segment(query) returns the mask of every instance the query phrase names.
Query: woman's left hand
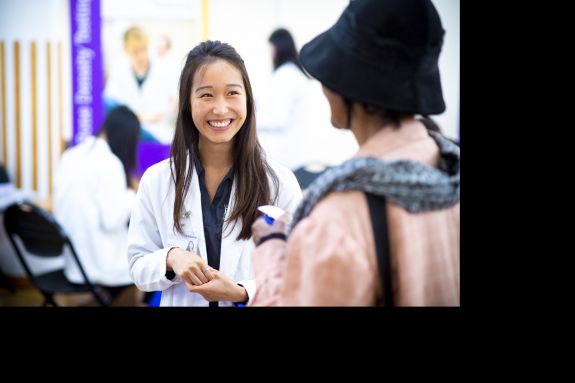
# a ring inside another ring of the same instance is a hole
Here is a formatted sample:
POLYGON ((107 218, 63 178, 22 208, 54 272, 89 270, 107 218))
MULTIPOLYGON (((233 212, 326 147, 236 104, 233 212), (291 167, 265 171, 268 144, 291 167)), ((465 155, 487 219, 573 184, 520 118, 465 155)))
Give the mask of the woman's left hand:
POLYGON ((275 219, 272 225, 268 224, 262 216, 257 219, 252 226, 252 234, 254 242, 256 246, 260 244, 261 238, 273 233, 280 233, 287 234, 287 230, 288 224, 290 217, 290 213, 285 213, 277 219, 275 219))
POLYGON ((186 282, 186 285, 189 291, 200 294, 208 301, 220 301, 243 302, 247 300, 248 298, 245 288, 239 285, 229 277, 217 270, 210 267, 208 267, 210 278, 208 282, 201 285, 194 285, 186 282))

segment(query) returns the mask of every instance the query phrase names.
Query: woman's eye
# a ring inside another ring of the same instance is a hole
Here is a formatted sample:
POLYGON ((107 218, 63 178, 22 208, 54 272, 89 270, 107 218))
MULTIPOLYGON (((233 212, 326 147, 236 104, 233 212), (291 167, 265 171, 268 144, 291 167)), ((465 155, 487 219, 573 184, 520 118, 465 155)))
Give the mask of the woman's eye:
POLYGON ((239 95, 239 92, 235 91, 231 91, 227 94, 231 96, 232 95, 239 95))
POLYGON ((201 95, 200 98, 208 97, 212 97, 212 95, 208 93, 205 93, 201 95))

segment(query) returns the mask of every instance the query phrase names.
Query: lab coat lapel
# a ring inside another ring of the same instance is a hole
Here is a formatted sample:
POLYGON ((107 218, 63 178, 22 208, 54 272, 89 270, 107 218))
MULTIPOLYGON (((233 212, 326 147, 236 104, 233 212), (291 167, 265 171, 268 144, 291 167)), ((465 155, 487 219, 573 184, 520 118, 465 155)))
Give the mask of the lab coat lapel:
MULTIPOLYGON (((236 273, 237 266, 242 253, 243 246, 242 245, 243 241, 237 241, 236 239, 241 230, 241 219, 234 225, 231 221, 226 227, 226 223, 224 223, 224 232, 222 237, 222 241, 220 261, 220 271, 229 277, 233 279, 236 273)), ((236 182, 234 177, 227 210, 225 214, 225 218, 224 222, 226 222, 234 208, 235 203, 234 198, 236 191, 236 182)))

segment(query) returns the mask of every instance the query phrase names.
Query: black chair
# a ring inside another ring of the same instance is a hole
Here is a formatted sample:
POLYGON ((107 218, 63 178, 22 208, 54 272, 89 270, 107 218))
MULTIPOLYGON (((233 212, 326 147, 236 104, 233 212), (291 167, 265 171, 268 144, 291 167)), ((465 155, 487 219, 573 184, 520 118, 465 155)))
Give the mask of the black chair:
POLYGON ((66 294, 91 292, 95 300, 102 306, 109 306, 111 299, 101 287, 91 283, 81 263, 71 242, 65 232, 52 216, 45 211, 29 202, 19 202, 8 207, 4 213, 4 223, 7 234, 21 263, 32 283, 44 296, 43 306, 51 305, 58 306, 52 297, 56 293, 66 294), (80 284, 70 283, 64 273, 63 268, 42 274, 35 274, 29 265, 14 237, 19 237, 26 251, 31 254, 40 257, 60 257, 66 244, 69 248, 73 259, 77 264, 86 283, 80 284))
POLYGON ((0 269, 0 288, 4 288, 7 289, 10 293, 15 294, 16 290, 9 278, 5 275, 1 268, 0 269))

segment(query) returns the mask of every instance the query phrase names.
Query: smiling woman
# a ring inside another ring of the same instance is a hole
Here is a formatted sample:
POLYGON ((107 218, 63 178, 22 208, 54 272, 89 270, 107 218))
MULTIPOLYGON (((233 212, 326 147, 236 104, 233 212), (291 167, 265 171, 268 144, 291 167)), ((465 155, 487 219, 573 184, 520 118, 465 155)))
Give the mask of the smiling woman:
POLYGON ((194 74, 193 85, 194 91, 191 98, 193 122, 200 132, 200 146, 215 144, 226 144, 231 145, 231 141, 245 122, 247 111, 246 93, 242 85, 243 81, 241 72, 225 60, 219 59, 194 74))
POLYGON ((170 159, 148 168, 141 181, 136 206, 131 217, 128 250, 132 277, 139 288, 145 291, 163 290, 160 306, 208 306, 229 305, 238 302, 247 302, 255 293, 251 255, 253 248, 251 226, 259 214, 257 206, 272 204, 292 213, 301 199, 301 191, 294 175, 288 168, 267 161, 256 137, 253 93, 243 60, 230 45, 216 41, 206 41, 195 47, 188 55, 180 79, 178 119, 170 159))

